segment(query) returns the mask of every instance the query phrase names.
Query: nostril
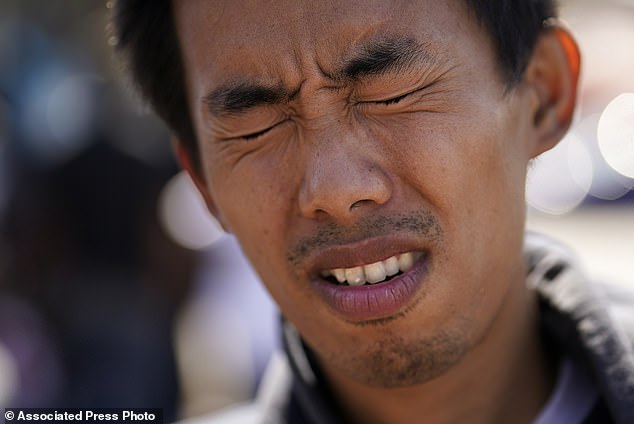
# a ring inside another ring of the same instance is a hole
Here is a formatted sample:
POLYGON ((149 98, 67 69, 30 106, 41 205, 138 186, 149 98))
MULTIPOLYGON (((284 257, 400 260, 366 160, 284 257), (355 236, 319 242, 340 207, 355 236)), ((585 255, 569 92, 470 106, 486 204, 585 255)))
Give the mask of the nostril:
POLYGON ((354 209, 362 206, 366 204, 366 203, 370 203, 373 202, 372 200, 368 199, 363 199, 355 202, 350 205, 349 210, 353 210, 354 209))
POLYGON ((326 215, 337 220, 347 220, 365 209, 370 210, 389 201, 392 194, 392 181, 388 174, 377 164, 367 165, 368 160, 353 152, 336 150, 327 155, 323 154, 311 156, 299 187, 298 197, 299 209, 303 216, 311 218, 322 218, 326 215), (369 167, 371 172, 366 172, 369 167))

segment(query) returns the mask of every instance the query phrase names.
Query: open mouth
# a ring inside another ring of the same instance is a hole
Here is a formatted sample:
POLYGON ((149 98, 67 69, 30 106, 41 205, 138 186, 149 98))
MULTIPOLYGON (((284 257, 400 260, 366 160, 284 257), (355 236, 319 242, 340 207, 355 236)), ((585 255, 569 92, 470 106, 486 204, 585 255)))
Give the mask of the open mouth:
POLYGON ((353 286, 372 285, 386 282, 410 270, 417 261, 423 256, 423 252, 408 252, 392 256, 384 260, 370 264, 348 268, 339 268, 320 271, 320 276, 324 279, 334 284, 346 286, 353 286))

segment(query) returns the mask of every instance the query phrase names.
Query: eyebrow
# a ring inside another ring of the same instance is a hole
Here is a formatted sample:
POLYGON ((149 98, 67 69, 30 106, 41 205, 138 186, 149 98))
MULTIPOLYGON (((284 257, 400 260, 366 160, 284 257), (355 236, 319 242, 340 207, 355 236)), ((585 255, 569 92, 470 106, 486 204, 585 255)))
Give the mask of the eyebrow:
POLYGON ((408 70, 424 65, 433 63, 437 60, 427 45, 421 43, 410 37, 385 37, 370 41, 357 50, 350 59, 344 62, 340 70, 330 77, 336 80, 355 81, 368 77, 382 75, 392 72, 396 72, 408 70))
POLYGON ((281 86, 268 86, 260 84, 254 82, 242 81, 227 84, 219 87, 203 97, 203 101, 208 107, 211 113, 221 115, 235 114, 249 110, 259 106, 278 104, 291 97, 290 92, 281 86))
MULTIPOLYGON (((339 65, 338 69, 332 74, 322 71, 327 77, 339 83, 353 82, 364 78, 412 69, 435 62, 435 57, 427 46, 410 37, 383 37, 370 41, 354 50, 348 59, 344 59, 339 65)), ((217 88, 201 98, 213 115, 229 115, 242 113, 260 106, 274 105, 288 101, 297 94, 298 90, 292 92, 281 84, 275 85, 266 85, 254 81, 245 80, 231 82, 217 88)))

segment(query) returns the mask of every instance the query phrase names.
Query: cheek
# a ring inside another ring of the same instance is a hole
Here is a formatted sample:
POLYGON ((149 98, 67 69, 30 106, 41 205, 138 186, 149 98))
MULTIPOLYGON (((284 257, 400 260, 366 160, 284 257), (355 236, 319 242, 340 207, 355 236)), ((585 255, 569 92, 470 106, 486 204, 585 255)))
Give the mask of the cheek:
POLYGON ((493 263, 503 259, 505 241, 520 236, 523 231, 524 209, 523 193, 525 166, 513 144, 517 142, 513 137, 505 138, 503 130, 491 131, 482 128, 477 132, 473 131, 461 139, 458 147, 448 148, 447 154, 441 162, 445 162, 450 170, 441 184, 446 184, 442 202, 447 211, 451 233, 459 240, 456 244, 463 254, 475 260, 490 261, 491 255, 494 259, 493 263))
POLYGON ((288 194, 284 192, 283 185, 277 184, 270 179, 264 178, 243 178, 232 184, 229 193, 219 198, 219 209, 223 211, 224 216, 229 217, 228 222, 232 232, 241 242, 244 250, 252 260, 272 254, 282 245, 281 241, 285 236, 283 223, 287 221, 287 213, 289 198, 288 194), (236 184, 244 186, 236 188, 236 184))
POLYGON ((297 167, 292 159, 295 155, 289 147, 292 143, 284 143, 242 142, 238 141, 225 147, 212 149, 207 153, 207 157, 216 158, 208 164, 208 181, 211 181, 211 191, 217 207, 228 220, 233 231, 244 233, 247 237, 243 240, 248 240, 253 237, 279 235, 281 225, 291 214, 292 202, 297 167))
POLYGON ((241 244, 242 249, 269 290, 279 303, 284 304, 289 291, 287 285, 286 248, 297 212, 298 161, 294 159, 299 154, 281 146, 254 146, 254 149, 245 154, 241 150, 240 155, 227 152, 213 156, 210 152, 207 157, 219 157, 217 161, 208 164, 210 188, 218 210, 227 220, 228 227, 241 244))
POLYGON ((511 284, 509 277, 517 275, 516 270, 521 268, 521 250, 524 228, 524 205, 523 194, 525 165, 516 153, 514 146, 507 145, 517 141, 513 139, 501 139, 498 133, 482 132, 482 136, 472 139, 463 156, 462 176, 454 182, 457 195, 451 197, 451 219, 448 232, 452 241, 450 262, 458 265, 453 269, 462 275, 463 301, 470 306, 474 319, 484 327, 501 305, 511 284))
MULTIPOLYGON (((284 258, 286 258, 285 245, 286 229, 284 224, 288 222, 285 212, 288 208, 289 198, 287 193, 280 193, 279 185, 267 178, 254 178, 250 175, 240 179, 240 185, 221 198, 220 206, 226 215, 231 217, 230 223, 233 234, 239 241, 243 251, 267 290, 282 310, 293 316, 298 315, 294 310, 300 285, 289 284, 284 258)), ((234 182, 231 186, 237 186, 234 182)))
POLYGON ((408 149, 395 149, 400 155, 397 160, 412 165, 401 168, 401 179, 409 182, 440 219, 445 231, 445 241, 437 262, 438 305, 443 305, 438 314, 480 322, 483 327, 502 300, 509 284, 508 277, 521 259, 521 243, 524 225, 524 207, 523 194, 525 167, 517 133, 489 118, 486 126, 461 122, 439 125, 427 125, 424 130, 416 132, 418 138, 398 140, 400 146, 407 145, 408 149))

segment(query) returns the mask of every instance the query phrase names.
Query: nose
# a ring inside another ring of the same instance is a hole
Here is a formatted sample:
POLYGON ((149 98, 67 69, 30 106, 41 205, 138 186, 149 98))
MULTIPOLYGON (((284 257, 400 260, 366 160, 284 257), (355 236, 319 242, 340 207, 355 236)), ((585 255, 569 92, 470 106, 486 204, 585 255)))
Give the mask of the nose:
POLYGON ((392 194, 392 183, 387 172, 373 153, 373 141, 366 139, 362 140, 352 135, 339 132, 333 137, 323 134, 310 141, 312 151, 306 165, 299 196, 300 210, 303 216, 313 219, 330 219, 343 224, 351 222, 360 215, 388 202, 392 194))

